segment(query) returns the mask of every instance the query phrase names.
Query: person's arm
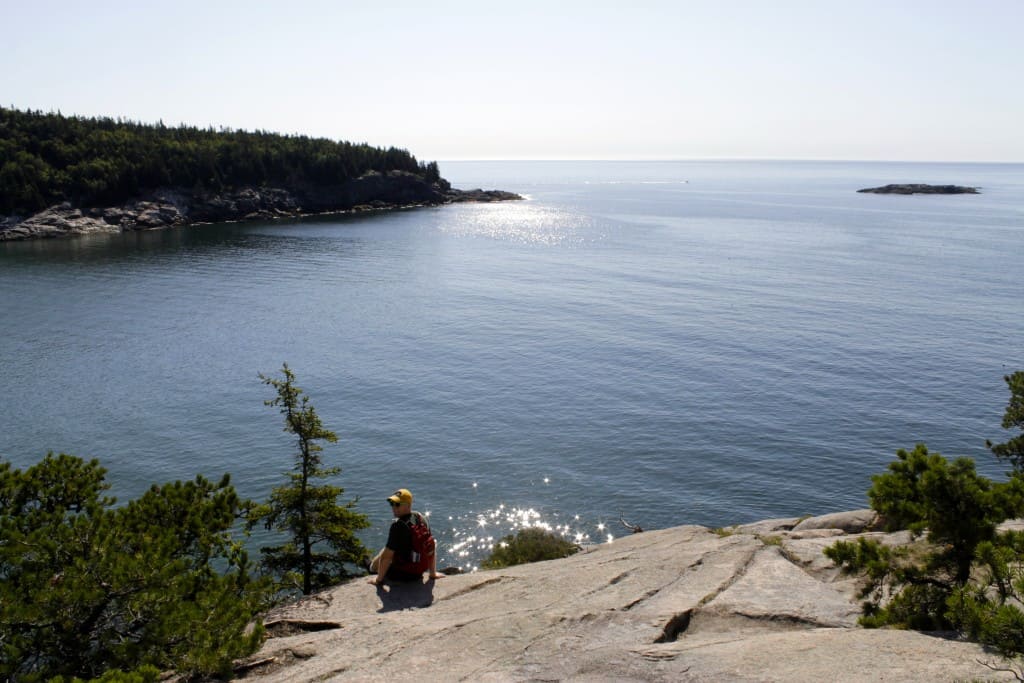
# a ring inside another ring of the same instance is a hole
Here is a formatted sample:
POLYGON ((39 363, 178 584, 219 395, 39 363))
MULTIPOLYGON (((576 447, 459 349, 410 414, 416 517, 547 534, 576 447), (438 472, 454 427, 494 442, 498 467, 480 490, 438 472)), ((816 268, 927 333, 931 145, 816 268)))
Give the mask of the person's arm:
POLYGON ((381 553, 377 569, 377 574, 375 578, 371 579, 370 583, 377 586, 382 586, 388 570, 394 558, 394 551, 386 547, 381 553))
POLYGON ((371 583, 377 586, 383 585, 387 575, 388 570, 394 559, 397 549, 401 547, 400 544, 401 525, 393 522, 389 529, 388 538, 384 548, 379 555, 379 560, 377 564, 377 575, 375 579, 371 580, 371 583))
POLYGON ((438 573, 436 568, 437 558, 436 549, 434 553, 431 557, 429 572, 429 579, 433 580, 436 579, 444 578, 444 575, 438 573))

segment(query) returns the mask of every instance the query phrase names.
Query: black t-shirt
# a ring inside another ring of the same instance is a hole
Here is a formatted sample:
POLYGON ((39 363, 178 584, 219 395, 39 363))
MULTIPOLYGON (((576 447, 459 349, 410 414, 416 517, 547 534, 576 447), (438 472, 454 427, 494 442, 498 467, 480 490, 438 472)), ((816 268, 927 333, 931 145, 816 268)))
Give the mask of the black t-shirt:
POLYGON ((392 523, 389 532, 386 547, 395 553, 395 558, 404 561, 408 561, 412 548, 412 534, 409 524, 412 518, 411 513, 395 519, 392 523))

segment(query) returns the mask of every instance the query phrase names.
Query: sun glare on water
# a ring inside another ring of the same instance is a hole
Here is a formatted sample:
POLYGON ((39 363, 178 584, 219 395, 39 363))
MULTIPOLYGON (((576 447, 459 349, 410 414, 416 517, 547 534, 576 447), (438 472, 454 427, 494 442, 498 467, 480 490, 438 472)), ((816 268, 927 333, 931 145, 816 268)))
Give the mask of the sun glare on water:
POLYGON ((584 215, 552 207, 538 206, 525 200, 487 204, 463 205, 458 212, 450 212, 456 219, 442 226, 441 230, 447 234, 463 237, 481 237, 525 244, 551 245, 580 243, 584 238, 584 231, 593 226, 593 220, 584 215))
MULTIPOLYGON (((435 529, 435 534, 441 537, 439 541, 438 568, 457 567, 463 572, 472 572, 480 569, 480 565, 494 549, 505 545, 504 538, 527 528, 539 528, 581 545, 588 545, 613 542, 614 538, 604 522, 589 522, 576 515, 562 519, 558 512, 511 504, 500 503, 494 507, 467 512, 461 515, 448 516, 450 534, 445 534, 443 530, 435 529), (445 535, 451 540, 446 542, 445 535)), ((542 483, 549 484, 551 479, 545 476, 542 483)), ((473 482, 472 487, 477 488, 477 484, 473 482)))

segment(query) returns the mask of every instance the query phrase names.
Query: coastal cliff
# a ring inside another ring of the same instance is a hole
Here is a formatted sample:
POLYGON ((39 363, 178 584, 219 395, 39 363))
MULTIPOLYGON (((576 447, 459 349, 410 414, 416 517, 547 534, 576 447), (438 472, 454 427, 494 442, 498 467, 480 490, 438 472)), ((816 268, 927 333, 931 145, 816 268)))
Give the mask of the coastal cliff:
POLYGON ((80 234, 146 230, 205 223, 290 217, 327 213, 402 208, 465 201, 497 201, 522 197, 501 191, 455 190, 441 175, 437 163, 420 161, 407 150, 322 138, 255 131, 148 124, 107 117, 94 118, 0 108, 0 241, 80 234))
POLYGON ((0 221, 0 241, 55 237, 80 234, 112 233, 221 222, 289 218, 328 213, 355 212, 438 205, 460 202, 488 202, 523 199, 518 194, 496 190, 461 190, 452 188, 444 178, 432 183, 418 175, 402 171, 377 172, 373 171, 358 178, 333 185, 302 184, 292 188, 272 187, 249 187, 216 193, 186 190, 182 188, 163 188, 113 207, 80 207, 66 201, 27 217, 12 216, 0 221))
POLYGON ((893 681, 1014 680, 1009 674, 993 672, 978 661, 998 662, 978 645, 940 635, 901 630, 868 630, 857 626, 856 580, 844 577, 821 551, 837 540, 868 536, 893 545, 911 543, 908 532, 877 532, 875 512, 863 510, 805 519, 778 519, 717 530, 686 526, 634 534, 564 559, 448 577, 431 583, 375 589, 361 579, 309 597, 265 616, 269 637, 260 651, 238 667, 238 675, 253 681, 396 680, 414 675, 429 680, 519 681, 562 680, 613 681, 893 681))

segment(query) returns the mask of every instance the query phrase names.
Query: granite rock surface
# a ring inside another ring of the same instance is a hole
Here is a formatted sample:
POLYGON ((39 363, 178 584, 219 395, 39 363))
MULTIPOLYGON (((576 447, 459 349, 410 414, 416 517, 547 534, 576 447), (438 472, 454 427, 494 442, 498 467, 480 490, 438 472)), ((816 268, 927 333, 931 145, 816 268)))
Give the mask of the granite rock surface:
POLYGON ((894 681, 1014 680, 978 663, 998 661, 976 645, 939 634, 859 628, 855 580, 842 576, 820 551, 837 539, 869 534, 892 544, 911 541, 905 532, 890 534, 871 530, 875 516, 868 510, 817 518, 779 520, 715 530, 691 525, 633 534, 560 560, 446 577, 431 583, 374 588, 363 578, 310 597, 266 615, 269 636, 261 651, 240 666, 239 673, 246 681, 390 681, 417 678, 440 681, 894 681))

